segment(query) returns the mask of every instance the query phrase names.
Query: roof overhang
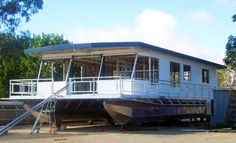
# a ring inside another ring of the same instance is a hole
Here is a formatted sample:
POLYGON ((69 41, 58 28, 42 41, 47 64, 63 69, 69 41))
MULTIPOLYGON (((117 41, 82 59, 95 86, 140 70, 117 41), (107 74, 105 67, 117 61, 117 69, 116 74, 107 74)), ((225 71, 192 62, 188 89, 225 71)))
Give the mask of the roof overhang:
POLYGON ((207 65, 212 66, 218 69, 222 69, 227 68, 223 65, 219 64, 205 60, 191 56, 177 52, 176 52, 169 50, 156 46, 140 42, 105 42, 101 43, 89 43, 75 44, 55 45, 29 49, 25 50, 25 54, 44 57, 45 58, 49 56, 52 57, 58 56, 60 55, 65 58, 67 57, 71 57, 73 55, 81 55, 102 54, 110 54, 115 52, 116 54, 133 53, 141 48, 152 50, 165 54, 181 58, 199 63, 207 65))

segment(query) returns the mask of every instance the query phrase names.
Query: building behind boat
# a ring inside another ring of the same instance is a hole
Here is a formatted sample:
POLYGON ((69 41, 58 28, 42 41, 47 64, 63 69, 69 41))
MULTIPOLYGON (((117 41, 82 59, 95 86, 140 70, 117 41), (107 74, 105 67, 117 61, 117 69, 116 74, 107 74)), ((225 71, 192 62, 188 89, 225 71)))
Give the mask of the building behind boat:
POLYGON ((213 90, 218 88, 216 76, 216 69, 226 68, 222 65, 155 46, 140 42, 107 42, 105 43, 88 43, 76 44, 56 45, 36 48, 25 50, 26 54, 40 57, 42 60, 39 66, 38 76, 33 79, 16 79, 10 80, 10 97, 2 100, 21 102, 24 107, 30 107, 45 99, 55 93, 60 89, 65 88, 65 90, 57 96, 56 111, 56 117, 58 125, 65 122, 83 121, 92 120, 107 120, 118 124, 139 123, 163 120, 176 120, 192 118, 208 119, 212 113, 211 104, 213 97, 213 90), (46 75, 43 70, 50 67, 46 75))

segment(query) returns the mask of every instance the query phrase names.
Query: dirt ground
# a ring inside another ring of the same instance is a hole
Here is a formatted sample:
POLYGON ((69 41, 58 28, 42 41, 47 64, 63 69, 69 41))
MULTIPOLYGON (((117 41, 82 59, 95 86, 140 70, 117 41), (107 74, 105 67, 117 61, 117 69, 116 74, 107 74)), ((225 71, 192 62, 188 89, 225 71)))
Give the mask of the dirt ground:
POLYGON ((57 132, 54 136, 49 134, 49 128, 42 128, 40 134, 30 134, 30 126, 23 126, 17 127, 9 131, 9 133, 4 135, 0 136, 0 142, 5 143, 53 143, 51 142, 60 143, 236 143, 236 133, 217 133, 209 132, 206 130, 199 130, 192 127, 149 127, 151 126, 145 127, 145 126, 138 128, 134 129, 128 129, 122 132, 121 132, 117 126, 107 126, 103 127, 99 126, 85 126, 72 126, 67 128, 66 130, 57 132))

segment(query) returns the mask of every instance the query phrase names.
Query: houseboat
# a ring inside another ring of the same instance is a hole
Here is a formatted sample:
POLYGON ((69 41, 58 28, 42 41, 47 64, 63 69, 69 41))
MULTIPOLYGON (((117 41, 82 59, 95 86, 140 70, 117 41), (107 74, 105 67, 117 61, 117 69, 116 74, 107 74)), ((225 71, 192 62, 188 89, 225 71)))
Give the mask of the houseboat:
POLYGON ((8 100, 21 101, 30 106, 39 102, 60 91, 60 94, 56 95, 56 106, 55 115, 58 124, 75 121, 100 120, 106 119, 117 124, 142 123, 169 119, 174 120, 190 118, 208 118, 211 114, 211 101, 213 97, 213 90, 218 88, 215 70, 225 68, 225 66, 219 64, 194 57, 169 50, 156 46, 140 42, 102 42, 100 43, 88 43, 76 44, 56 45, 29 49, 25 50, 25 54, 40 57, 42 60, 39 66, 38 76, 34 79, 18 79, 10 80, 10 94, 8 100))

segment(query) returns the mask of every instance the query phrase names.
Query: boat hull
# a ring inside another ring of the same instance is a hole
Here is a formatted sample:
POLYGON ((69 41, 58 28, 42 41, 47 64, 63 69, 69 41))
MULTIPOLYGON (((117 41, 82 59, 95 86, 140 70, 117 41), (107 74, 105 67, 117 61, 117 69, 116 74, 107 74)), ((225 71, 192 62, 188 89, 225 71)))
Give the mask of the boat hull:
POLYGON ((72 99, 68 100, 58 100, 56 104, 56 118, 58 123, 69 122, 83 121, 94 120, 111 120, 111 118, 104 108, 103 103, 106 100, 104 99, 72 99))
POLYGON ((159 98, 157 103, 154 98, 154 100, 150 99, 148 102, 146 99, 142 100, 130 100, 124 99, 122 100, 110 100, 104 101, 104 106, 106 110, 114 120, 117 124, 130 124, 132 123, 137 124, 151 122, 155 122, 163 120, 172 120, 174 121, 182 119, 191 118, 204 118, 210 116, 207 112, 208 108, 206 102, 207 101, 187 100, 178 100, 178 104, 173 104, 173 102, 177 101, 172 99, 172 101, 168 100, 168 102, 165 102, 165 100, 160 100, 159 98), (194 102, 199 104, 193 104, 194 102))
MULTIPOLYGON (((71 122, 101 120, 113 121, 117 124, 143 123, 149 122, 153 122, 161 120, 166 120, 173 119, 173 120, 185 118, 207 117, 207 108, 206 101, 188 100, 172 100, 167 101, 162 99, 123 99, 58 99, 56 105, 55 115, 58 127, 61 124, 71 122), (189 104, 191 103, 199 103, 197 104, 189 104)), ((24 103, 24 110, 26 110, 43 100, 29 100, 19 100, 24 103)), ((37 117, 38 111, 32 113, 33 117, 37 117)), ((30 117, 29 123, 33 122, 35 118, 30 117)), ((11 121, 16 117, 12 117, 11 121)), ((21 110, 20 113, 24 113, 21 110)), ((21 114, 17 114, 17 116, 21 114)))

